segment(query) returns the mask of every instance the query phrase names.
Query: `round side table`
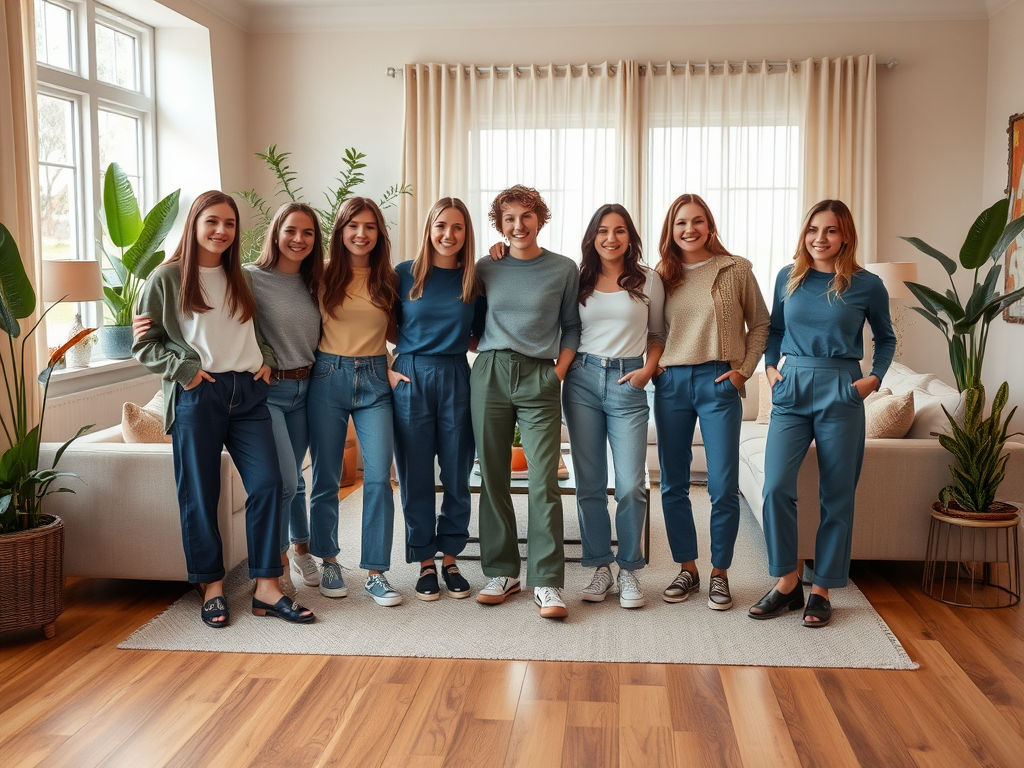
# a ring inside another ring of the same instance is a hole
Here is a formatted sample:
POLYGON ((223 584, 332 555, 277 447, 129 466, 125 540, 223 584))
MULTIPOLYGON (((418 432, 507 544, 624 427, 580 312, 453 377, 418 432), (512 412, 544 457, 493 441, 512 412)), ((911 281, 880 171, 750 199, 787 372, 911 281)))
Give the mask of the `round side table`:
POLYGON ((1015 605, 1020 602, 1020 568, 1018 542, 1019 513, 1009 520, 980 520, 951 517, 933 509, 921 589, 932 598, 951 605, 976 608, 997 608, 1015 605))

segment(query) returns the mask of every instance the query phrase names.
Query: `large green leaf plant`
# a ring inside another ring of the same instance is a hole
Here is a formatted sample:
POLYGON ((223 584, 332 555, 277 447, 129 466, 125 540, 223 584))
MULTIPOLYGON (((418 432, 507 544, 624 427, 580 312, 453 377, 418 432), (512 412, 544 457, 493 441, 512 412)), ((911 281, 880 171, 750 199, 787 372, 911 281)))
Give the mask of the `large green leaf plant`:
POLYGON ((907 286, 922 305, 913 308, 946 336, 951 365, 958 389, 962 392, 980 383, 990 323, 1006 307, 1024 296, 1024 287, 1002 296, 997 289, 1002 267, 998 262, 1008 247, 1024 230, 1024 215, 1008 223, 1009 199, 1003 199, 982 212, 971 227, 959 252, 959 265, 974 272, 973 287, 965 305, 952 278, 959 267, 954 260, 916 237, 901 237, 921 251, 939 262, 949 277, 951 288, 943 293, 918 283, 906 282, 907 286), (981 271, 991 261, 991 266, 980 283, 981 271))
POLYGON ((107 234, 112 244, 120 250, 120 255, 110 253, 104 246, 101 238, 100 246, 112 268, 113 274, 104 269, 104 302, 111 314, 112 325, 129 326, 145 281, 165 257, 165 252, 160 249, 170 230, 178 213, 180 189, 166 196, 143 218, 140 212, 138 201, 127 175, 117 163, 111 163, 104 174, 103 209, 107 234))
POLYGON ((45 316, 45 311, 23 337, 20 321, 32 316, 36 309, 36 296, 25 270, 18 247, 8 229, 0 222, 0 327, 8 337, 9 357, 0 356, 0 363, 7 402, 7 414, 0 408, 0 423, 8 446, 0 458, 0 534, 29 529, 40 525, 42 498, 51 493, 61 492, 74 493, 72 489, 54 484, 63 478, 78 477, 72 473, 56 471, 57 464, 69 444, 93 425, 84 427, 57 451, 51 467, 39 469, 39 450, 49 382, 53 367, 69 349, 96 329, 85 329, 70 339, 53 354, 39 377, 43 390, 38 416, 28 410, 27 386, 35 386, 35 382, 26 381, 25 372, 26 347, 31 351, 29 340, 45 316))
MULTIPOLYGON (((338 211, 343 203, 353 195, 357 187, 365 182, 363 171, 367 166, 364 162, 366 155, 353 148, 347 148, 341 160, 343 166, 332 187, 323 193, 327 204, 323 207, 312 206, 319 219, 323 234, 325 252, 329 247, 331 231, 338 211)), ((242 261, 247 263, 257 259, 274 212, 275 204, 259 195, 254 188, 236 193, 250 205, 252 213, 252 226, 241 233, 242 261)), ((272 145, 264 152, 257 152, 256 156, 264 162, 276 179, 275 198, 283 197, 292 202, 304 201, 301 187, 297 186, 298 177, 288 164, 291 152, 278 152, 277 145, 272 145)), ((401 195, 412 195, 412 186, 395 184, 385 191, 377 202, 382 211, 394 206, 401 195)))

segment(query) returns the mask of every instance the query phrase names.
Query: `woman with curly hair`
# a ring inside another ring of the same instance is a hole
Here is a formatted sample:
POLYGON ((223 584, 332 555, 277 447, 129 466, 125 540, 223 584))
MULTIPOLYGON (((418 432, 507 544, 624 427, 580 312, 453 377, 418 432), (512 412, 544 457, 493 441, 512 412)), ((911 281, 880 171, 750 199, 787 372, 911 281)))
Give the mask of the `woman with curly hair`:
POLYGON ((515 516, 510 493, 511 443, 518 422, 528 463, 529 499, 527 586, 534 586, 534 598, 543 618, 561 618, 568 614, 559 592, 564 583, 564 554, 562 508, 557 483, 561 419, 560 385, 579 345, 578 269, 572 260, 538 246, 537 235, 551 216, 538 191, 518 184, 499 193, 491 204, 490 221, 507 240, 508 254, 498 261, 485 257, 477 263, 477 275, 488 302, 484 329, 471 375, 472 420, 481 472, 480 529, 482 568, 489 581, 476 598, 483 604, 498 604, 520 590, 520 560, 515 516))
POLYGON ((689 494, 693 433, 699 419, 707 463, 708 489, 711 502, 711 566, 708 608, 725 611, 733 605, 726 572, 731 564, 739 524, 738 475, 740 430, 745 381, 751 377, 766 345, 770 317, 748 260, 732 254, 722 245, 714 218, 704 200, 695 194, 683 194, 673 202, 664 221, 659 245, 661 260, 657 268, 665 284, 667 337, 661 363, 665 370, 655 378, 654 416, 657 427, 661 493, 667 532, 673 558, 682 569, 662 594, 665 602, 680 603, 699 590, 697 537, 689 494))
POLYGON ((816 537, 812 587, 803 616, 804 627, 823 627, 833 618, 828 589, 846 586, 849 570, 855 494, 863 457, 865 434, 864 398, 879 387, 895 353, 896 339, 891 326, 888 295, 880 278, 862 268, 856 261, 857 235, 851 211, 841 200, 823 200, 811 208, 804 221, 793 264, 784 268, 777 277, 765 363, 773 404, 766 446, 763 520, 770 574, 779 581, 749 612, 750 618, 765 619, 804 607, 804 596, 797 565, 797 474, 812 440, 817 444, 821 516, 816 537), (874 333, 874 352, 870 375, 862 376, 863 328, 866 321, 874 333))
POLYGON ((373 200, 353 196, 340 207, 334 224, 320 300, 322 334, 313 366, 307 402, 313 475, 310 510, 310 553, 323 559, 319 591, 327 597, 345 597, 347 592, 338 558, 338 495, 349 417, 354 423, 364 461, 361 567, 370 572, 364 589, 378 605, 391 606, 401 603, 402 595, 390 585, 385 575, 390 566, 394 519, 394 502, 390 479, 393 445, 392 383, 400 380, 387 366, 386 335, 397 298, 397 276, 390 260, 390 242, 382 213, 373 200))

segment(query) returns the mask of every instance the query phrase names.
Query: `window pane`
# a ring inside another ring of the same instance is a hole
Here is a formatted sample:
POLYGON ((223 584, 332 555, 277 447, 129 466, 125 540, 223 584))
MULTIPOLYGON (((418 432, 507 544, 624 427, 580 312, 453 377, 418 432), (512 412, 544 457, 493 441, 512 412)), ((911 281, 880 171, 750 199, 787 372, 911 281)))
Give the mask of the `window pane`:
POLYGON ((39 173, 40 193, 40 219, 43 254, 44 258, 78 258, 78 226, 76 185, 76 174, 74 169, 41 165, 39 173))
POLYGON ((99 109, 98 114, 98 123, 100 174, 104 173, 110 162, 117 162, 131 179, 137 195, 139 194, 137 182, 141 169, 141 149, 139 140, 140 126, 137 118, 99 109))
POLYGON ((73 15, 69 9, 43 0, 36 0, 35 5, 37 59, 42 63, 68 70, 73 69, 72 63, 73 15))
POLYGON ((98 23, 95 28, 96 44, 97 78, 101 81, 132 90, 138 90, 137 40, 132 36, 98 23))
POLYGON ((39 130, 39 162, 66 165, 75 165, 74 123, 74 102, 40 94, 37 99, 39 130))

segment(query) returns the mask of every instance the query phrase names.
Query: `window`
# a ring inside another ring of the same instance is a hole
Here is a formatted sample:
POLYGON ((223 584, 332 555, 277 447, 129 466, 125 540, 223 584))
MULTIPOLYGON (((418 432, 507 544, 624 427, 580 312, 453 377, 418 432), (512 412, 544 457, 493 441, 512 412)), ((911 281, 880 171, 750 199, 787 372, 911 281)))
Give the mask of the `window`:
MULTIPOLYGON (((102 178, 108 164, 116 161, 127 172, 143 209, 155 201, 154 99, 151 28, 90 0, 35 0, 40 201, 43 258, 102 259, 102 178)), ((46 329, 49 347, 56 346, 65 339, 76 312, 81 312, 85 325, 103 325, 103 306, 97 303, 57 305, 47 316, 46 329)))

